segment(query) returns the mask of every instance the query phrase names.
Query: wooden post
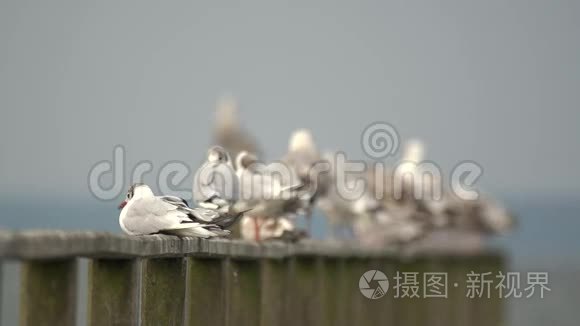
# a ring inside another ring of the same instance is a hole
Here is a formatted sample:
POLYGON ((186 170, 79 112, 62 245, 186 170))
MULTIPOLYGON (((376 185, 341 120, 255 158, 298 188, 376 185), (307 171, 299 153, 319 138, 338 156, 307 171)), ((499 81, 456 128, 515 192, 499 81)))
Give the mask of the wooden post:
POLYGON ((289 289, 287 285, 287 269, 288 267, 287 260, 279 259, 266 259, 262 261, 261 272, 261 305, 260 310, 261 314, 260 325, 264 326, 273 325, 281 325, 285 320, 285 312, 288 293, 289 289))
POLYGON ((348 312, 348 301, 347 284, 348 280, 345 273, 345 260, 341 258, 327 258, 324 262, 324 273, 323 280, 325 299, 325 324, 331 326, 346 326, 347 324, 345 319, 348 312))
POLYGON ((89 262, 88 280, 89 284, 88 289, 88 324, 96 326, 103 325, 137 325, 138 321, 138 276, 137 260, 117 259, 94 259, 89 262))
POLYGON ((296 289, 297 280, 296 273, 297 264, 296 261, 296 257, 291 257, 286 260, 286 271, 285 276, 287 289, 286 298, 284 306, 284 319, 281 325, 290 326, 296 325, 297 315, 299 302, 298 301, 298 295, 296 289))
POLYGON ((230 260, 227 276, 228 277, 227 284, 229 296, 227 307, 228 311, 227 322, 228 325, 242 326, 252 326, 259 325, 260 319, 260 265, 258 261, 252 260, 230 260))
POLYGON ((183 258, 158 258, 144 261, 143 272, 142 277, 141 322, 143 326, 152 325, 183 325, 184 321, 185 277, 185 266, 183 258))
POLYGON ((294 281, 291 286, 294 293, 294 304, 296 309, 292 317, 295 324, 302 325, 319 325, 324 323, 323 316, 323 312, 325 309, 323 300, 324 290, 322 283, 322 262, 320 258, 312 257, 298 257, 296 260, 294 281))
POLYGON ((383 271, 387 277, 388 281, 388 287, 387 292, 384 297, 380 299, 382 308, 380 313, 381 317, 381 325, 396 325, 396 314, 398 314, 395 307, 396 303, 395 292, 394 285, 395 287, 395 282, 394 278, 398 267, 397 259, 390 257, 381 259, 380 262, 383 271))
POLYGON ((470 259, 471 263, 471 270, 478 274, 489 273, 488 275, 484 276, 486 281, 492 281, 487 292, 486 286, 482 286, 483 290, 482 296, 466 300, 471 300, 472 306, 472 325, 488 325, 492 326, 497 325, 501 325, 503 320, 503 306, 499 297, 499 293, 495 286, 498 281, 496 278, 503 265, 501 258, 490 256, 483 256, 470 259))
POLYGON ((364 299, 359 287, 360 272, 357 265, 358 263, 356 258, 345 259, 345 276, 343 280, 344 284, 346 287, 346 296, 344 297, 346 309, 345 308, 346 314, 344 319, 346 325, 359 325, 362 311, 362 299, 364 299))
MULTIPOLYGON (((453 288, 453 284, 450 284, 449 276, 449 270, 445 263, 446 259, 443 257, 426 257, 425 264, 425 273, 441 273, 441 277, 447 276, 447 279, 442 290, 446 290, 446 297, 442 291, 443 297, 435 297, 432 292, 428 292, 430 297, 424 299, 426 302, 425 313, 430 325, 437 326, 444 326, 453 325, 451 315, 452 306, 449 298, 450 292, 453 288)), ((429 289, 429 284, 423 283, 423 286, 427 286, 429 289)))
POLYGON ((226 319, 225 315, 226 307, 226 296, 225 261, 221 259, 192 258, 188 258, 187 289, 187 307, 186 324, 192 326, 221 326, 225 325, 226 319))
MULTIPOLYGON (((387 292, 381 297, 371 299, 364 297, 360 292, 357 294, 361 297, 362 303, 362 323, 370 325, 383 325, 387 324, 385 316, 383 314, 386 309, 387 297, 390 294, 387 288, 387 292)), ((360 274, 359 279, 365 272, 373 270, 377 273, 383 273, 388 278, 382 261, 378 259, 359 260, 360 267, 359 268, 360 274)), ((378 281, 371 282, 371 286, 378 287, 378 281)))
POLYGON ((451 307, 449 308, 450 312, 450 321, 449 325, 469 325, 473 323, 473 315, 471 311, 472 307, 469 298, 466 297, 467 292, 467 275, 470 271, 470 265, 466 258, 467 257, 451 257, 445 261, 449 272, 449 298, 448 302, 451 307))
POLYGON ((30 261, 22 262, 21 273, 20 326, 29 326, 57 325, 62 326, 75 325, 76 321, 76 295, 77 265, 76 260, 72 259, 64 260, 38 261, 30 261))
POLYGON ((3 303, 2 299, 3 295, 2 293, 3 275, 3 265, 1 260, 0 263, 0 326, 2 323, 2 310, 3 303))
POLYGON ((418 315, 423 313, 421 304, 422 290, 422 272, 420 265, 414 257, 412 260, 404 261, 398 260, 392 280, 393 286, 392 290, 395 297, 395 306, 394 310, 395 314, 395 324, 400 325, 407 325, 412 326, 417 325, 421 325, 422 316, 418 315))

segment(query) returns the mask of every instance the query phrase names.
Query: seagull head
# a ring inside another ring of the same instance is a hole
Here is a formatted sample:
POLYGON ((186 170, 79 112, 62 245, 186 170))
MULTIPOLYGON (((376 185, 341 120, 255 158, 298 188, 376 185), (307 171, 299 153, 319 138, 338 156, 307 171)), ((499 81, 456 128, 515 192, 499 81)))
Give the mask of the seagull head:
POLYGON ((258 162, 257 157, 254 155, 246 151, 242 151, 237 155, 236 160, 236 167, 239 169, 247 169, 253 164, 258 162))
POLYGON ((223 148, 219 146, 212 146, 208 151, 208 156, 207 158, 208 162, 212 163, 216 165, 222 163, 223 163, 227 164, 230 160, 229 155, 224 148, 223 148))
POLYGON ((406 142, 403 154, 403 161, 411 162, 417 164, 422 162, 424 158, 425 148, 423 142, 417 139, 412 139, 406 142))
POLYGON ((119 205, 118 209, 123 209, 132 199, 136 198, 140 198, 153 196, 153 193, 149 186, 146 185, 141 183, 134 183, 129 189, 127 193, 124 201, 119 205))
POLYGON ((317 152, 316 146, 314 142, 313 137, 311 133, 308 129, 298 129, 292 133, 289 143, 289 148, 288 148, 290 152, 299 151, 307 151, 315 153, 317 152))

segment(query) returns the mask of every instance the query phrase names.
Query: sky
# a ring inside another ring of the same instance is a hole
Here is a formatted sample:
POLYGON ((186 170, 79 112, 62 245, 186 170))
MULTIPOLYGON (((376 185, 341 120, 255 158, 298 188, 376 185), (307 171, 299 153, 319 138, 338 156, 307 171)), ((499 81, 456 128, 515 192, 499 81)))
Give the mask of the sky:
POLYGON ((296 128, 311 128, 320 148, 345 151, 355 158, 364 158, 359 139, 366 126, 379 120, 395 126, 402 140, 419 137, 427 144, 427 156, 446 171, 462 160, 473 160, 485 169, 479 183, 486 190, 504 193, 539 192, 551 193, 566 192, 580 193, 580 153, 578 124, 580 120, 580 1, 438 1, 294 2, 250 1, 243 3, 183 1, 44 1, 0 0, 0 192, 3 196, 33 194, 65 196, 88 196, 87 173, 98 161, 111 160, 114 146, 121 145, 126 149, 127 170, 142 160, 152 161, 155 172, 165 163, 176 160, 198 166, 211 142, 210 134, 216 100, 225 93, 238 98, 242 122, 260 141, 269 159, 277 159, 285 153, 289 134, 296 128))

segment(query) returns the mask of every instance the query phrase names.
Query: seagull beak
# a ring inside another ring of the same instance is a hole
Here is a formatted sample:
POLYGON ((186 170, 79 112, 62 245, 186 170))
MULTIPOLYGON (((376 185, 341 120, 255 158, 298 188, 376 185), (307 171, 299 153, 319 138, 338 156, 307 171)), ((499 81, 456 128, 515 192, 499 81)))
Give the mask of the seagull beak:
POLYGON ((127 201, 126 200, 122 202, 118 207, 119 210, 120 208, 120 210, 124 208, 127 204, 127 201))

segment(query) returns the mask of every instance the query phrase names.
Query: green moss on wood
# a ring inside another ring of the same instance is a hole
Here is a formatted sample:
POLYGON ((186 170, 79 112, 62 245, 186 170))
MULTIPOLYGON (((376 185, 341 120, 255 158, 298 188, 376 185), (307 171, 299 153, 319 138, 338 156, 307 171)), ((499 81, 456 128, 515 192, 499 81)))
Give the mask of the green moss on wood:
POLYGON ((88 324, 96 326, 101 325, 136 325, 138 320, 137 311, 138 299, 137 295, 138 285, 138 273, 136 260, 114 260, 96 259, 89 262, 88 324))
POLYGON ((260 266, 258 261, 242 260, 239 261, 233 260, 228 263, 227 280, 228 293, 229 293, 227 305, 228 309, 227 324, 238 326, 252 326, 259 325, 260 317, 260 266))
POLYGON ((143 326, 154 325, 162 325, 166 326, 183 325, 184 321, 185 277, 185 268, 184 259, 180 258, 161 258, 145 260, 142 277, 142 292, 141 321, 143 326))
POLYGON ((77 265, 74 259, 68 260, 46 261, 33 261, 23 262, 21 268, 20 324, 22 326, 50 326, 55 325, 66 326, 75 324, 76 304, 76 295, 77 265))
POLYGON ((226 293, 225 271, 224 260, 218 259, 188 258, 188 276, 187 303, 187 325, 194 326, 214 326, 212 325, 220 326, 225 325, 226 293))

